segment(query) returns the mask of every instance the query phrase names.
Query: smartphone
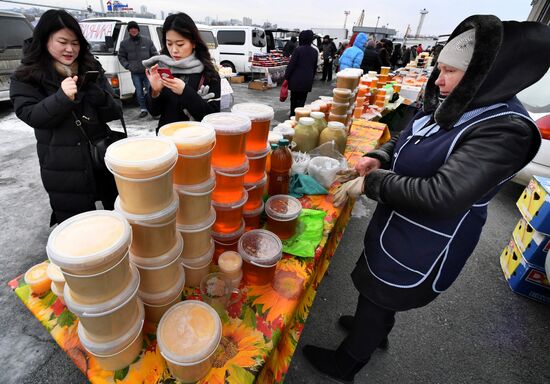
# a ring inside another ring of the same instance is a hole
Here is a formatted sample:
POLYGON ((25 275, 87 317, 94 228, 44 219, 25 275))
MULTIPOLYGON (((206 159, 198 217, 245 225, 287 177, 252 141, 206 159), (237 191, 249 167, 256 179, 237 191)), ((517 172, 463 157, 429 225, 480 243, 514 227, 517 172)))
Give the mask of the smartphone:
POLYGON ((85 87, 89 84, 91 83, 95 83, 97 80, 99 75, 99 71, 87 71, 84 75, 82 80, 80 88, 84 88, 85 87))
POLYGON ((171 72, 168 68, 158 68, 157 70, 161 77, 164 78, 172 79, 174 78, 171 72))

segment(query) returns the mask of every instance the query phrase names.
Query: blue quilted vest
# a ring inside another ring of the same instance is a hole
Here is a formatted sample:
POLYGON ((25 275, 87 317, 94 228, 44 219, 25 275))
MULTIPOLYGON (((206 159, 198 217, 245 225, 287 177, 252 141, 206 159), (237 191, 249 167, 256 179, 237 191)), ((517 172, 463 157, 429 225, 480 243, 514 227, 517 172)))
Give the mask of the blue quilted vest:
MULTIPOLYGON (((466 211, 455 217, 439 219, 423 215, 406 215, 385 204, 378 204, 365 236, 364 245, 364 255, 371 273, 383 283, 399 288, 414 288, 421 284, 433 273, 438 273, 431 287, 437 293, 444 291, 453 283, 476 246, 487 217, 487 205, 508 179, 503 181, 466 211), (434 272, 435 265, 440 265, 439 270, 434 272)), ((519 101, 515 97, 507 102, 480 108, 465 113, 452 129, 447 131, 434 124, 426 126, 431 116, 420 112, 401 135, 395 147, 391 168, 396 174, 414 177, 432 177, 447 160, 460 137, 475 128, 475 124, 505 115, 515 114, 523 117, 534 124, 519 101)))

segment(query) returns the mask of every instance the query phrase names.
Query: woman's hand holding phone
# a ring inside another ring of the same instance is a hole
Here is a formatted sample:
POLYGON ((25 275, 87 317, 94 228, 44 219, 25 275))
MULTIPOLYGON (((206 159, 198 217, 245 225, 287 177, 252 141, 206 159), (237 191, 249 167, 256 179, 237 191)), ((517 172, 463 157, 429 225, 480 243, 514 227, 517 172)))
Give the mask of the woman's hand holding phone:
POLYGON ((158 71, 158 65, 155 65, 150 68, 146 70, 146 75, 148 79, 151 86, 152 92, 152 97, 158 97, 161 91, 164 86, 162 79, 158 71))
POLYGON ((74 101, 78 88, 77 89, 77 84, 78 76, 74 76, 72 77, 68 77, 64 79, 61 83, 61 89, 70 100, 74 101))
POLYGON ((182 95, 184 89, 186 85, 184 81, 178 78, 162 78, 161 76, 161 81, 164 87, 168 88, 169 89, 173 92, 178 95, 182 95))

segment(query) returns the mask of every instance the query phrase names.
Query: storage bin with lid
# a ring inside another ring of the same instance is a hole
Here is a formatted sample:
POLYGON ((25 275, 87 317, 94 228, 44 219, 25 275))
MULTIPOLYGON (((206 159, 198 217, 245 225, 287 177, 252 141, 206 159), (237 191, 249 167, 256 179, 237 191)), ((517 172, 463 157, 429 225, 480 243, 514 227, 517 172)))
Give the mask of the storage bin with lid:
POLYGON ((267 217, 267 229, 277 235, 282 240, 290 239, 295 233, 298 219, 302 209, 302 206, 299 200, 291 196, 285 195, 277 195, 269 198, 265 204, 265 210, 267 217))
POLYGON ((251 121, 247 116, 234 113, 220 112, 206 115, 201 122, 207 123, 213 126, 216 132, 216 144, 212 156, 212 165, 218 167, 236 167, 241 165, 245 160, 245 146, 246 136, 251 128, 251 121))
POLYGON ((176 283, 165 291, 157 293, 150 293, 138 291, 138 295, 143 302, 145 310, 145 317, 147 321, 155 323, 159 322, 162 316, 168 309, 182 300, 182 294, 186 281, 186 277, 183 265, 179 264, 178 263, 179 277, 176 283))

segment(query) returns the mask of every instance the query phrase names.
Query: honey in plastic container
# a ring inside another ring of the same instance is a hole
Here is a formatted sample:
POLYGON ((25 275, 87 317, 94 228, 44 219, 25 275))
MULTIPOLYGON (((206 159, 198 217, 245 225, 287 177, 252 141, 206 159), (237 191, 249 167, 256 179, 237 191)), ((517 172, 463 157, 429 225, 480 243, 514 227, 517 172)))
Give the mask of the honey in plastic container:
MULTIPOLYGON (((264 178, 266 169, 266 163, 267 157, 270 151, 270 147, 264 147, 261 151, 253 152, 248 152, 246 153, 249 163, 249 168, 248 172, 244 175, 244 183, 248 184, 260 181, 264 178)), ((294 133, 294 129, 290 128, 294 133)))
POLYGON ((212 156, 212 166, 217 167, 237 167, 241 165, 245 162, 245 149, 246 137, 251 128, 251 120, 246 116, 241 114, 222 112, 209 114, 205 116, 202 122, 207 123, 213 126, 216 132, 216 144, 212 156))
POLYGON ((211 229, 216 219, 216 213, 213 207, 211 209, 210 216, 203 222, 192 225, 185 225, 177 224, 177 229, 184 242, 184 246, 180 257, 187 258, 196 258, 205 254, 210 248, 212 239, 211 234, 211 229))
POLYGON ((214 259, 214 263, 217 263, 219 257, 223 252, 230 251, 238 252, 238 241, 242 235, 245 231, 245 222, 246 221, 242 220, 239 229, 231 233, 221 233, 213 231, 212 236, 215 246, 214 259))
POLYGON ((244 210, 251 210, 256 209, 262 205, 264 192, 266 185, 267 181, 267 177, 264 171, 264 177, 260 181, 248 184, 249 183, 245 183, 244 187, 248 193, 248 197, 247 201, 244 206, 244 210))
POLYGON ((179 197, 179 206, 176 217, 176 223, 184 225, 193 225, 205 221, 209 216, 211 212, 211 200, 216 181, 214 172, 212 170, 211 177, 207 181, 200 184, 192 185, 174 185, 174 189, 179 197))
POLYGON ((310 115, 311 110, 307 108, 301 107, 297 107, 299 108, 295 108, 295 120, 298 121, 303 117, 309 117, 310 115))
POLYGON ((212 205, 216 212, 216 220, 213 226, 213 230, 216 232, 225 233, 230 233, 239 229, 242 222, 242 216, 243 208, 248 198, 248 193, 243 187, 241 198, 239 201, 231 203, 220 203, 213 200, 212 205))
POLYGON ((248 159, 246 158, 244 163, 236 167, 228 168, 230 167, 214 167, 214 169, 216 180, 216 184, 212 194, 212 200, 217 203, 233 203, 239 201, 242 197, 242 193, 244 186, 244 180, 246 175, 250 168, 248 159))
POLYGON ((259 229, 261 226, 261 217, 264 211, 264 205, 263 200, 258 208, 250 210, 243 210, 243 216, 245 223, 245 231, 249 231, 255 229, 259 229))
POLYGON ((243 278, 248 284, 255 285, 263 285, 270 284, 273 279, 277 264, 282 256, 282 245, 281 241, 276 235, 269 231, 260 229, 256 229, 245 233, 241 237, 238 244, 239 253, 243 260, 243 278))
POLYGON ((211 158, 215 143, 216 134, 214 128, 208 124, 204 123, 187 121, 188 122, 178 122, 167 124, 160 128, 158 135, 169 139, 175 143, 178 151, 178 158, 173 175, 173 183, 179 185, 193 185, 202 183, 208 180, 210 176, 211 158))
POLYGON ((240 113, 246 115, 251 121, 251 129, 246 138, 246 143, 245 148, 247 152, 255 152, 263 150, 266 147, 267 139, 270 128, 271 121, 274 116, 274 111, 272 107, 263 104, 255 103, 243 103, 234 105, 231 111, 235 113, 240 113))
POLYGON ((186 281, 186 277, 183 265, 178 264, 178 279, 176 283, 164 291, 157 293, 149 293, 141 291, 137 291, 139 296, 143 302, 145 311, 145 319, 150 322, 155 323, 159 322, 166 311, 178 303, 182 300, 182 294, 186 281))
POLYGON ((348 103, 350 98, 351 98, 352 91, 350 89, 346 88, 336 88, 334 89, 333 90, 333 99, 331 104, 336 103, 348 103))
POLYGON ((49 263, 40 263, 32 267, 25 273, 24 278, 25 283, 28 285, 33 293, 38 296, 42 295, 50 290, 52 282, 49 277, 47 272, 49 263))
POLYGON ((302 206, 299 200, 291 196, 285 195, 277 195, 269 198, 265 204, 265 211, 267 215, 267 229, 277 235, 282 240, 290 239, 295 233, 302 206))

